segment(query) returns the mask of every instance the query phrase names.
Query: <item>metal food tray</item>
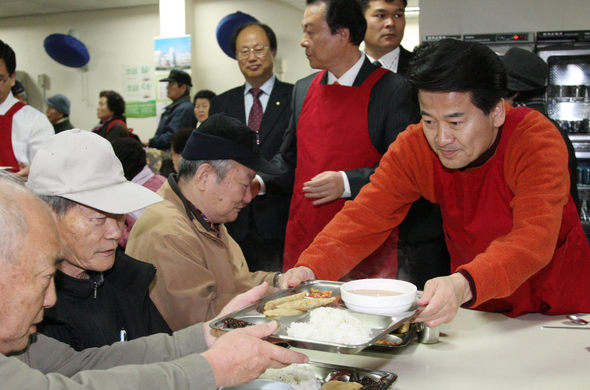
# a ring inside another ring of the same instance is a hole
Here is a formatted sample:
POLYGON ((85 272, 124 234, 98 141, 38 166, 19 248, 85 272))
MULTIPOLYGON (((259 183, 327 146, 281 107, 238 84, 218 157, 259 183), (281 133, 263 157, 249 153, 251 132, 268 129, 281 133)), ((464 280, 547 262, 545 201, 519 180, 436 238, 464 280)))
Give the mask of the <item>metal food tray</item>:
MULTIPOLYGON (((360 390, 386 390, 392 387, 399 376, 394 373, 383 371, 336 365, 311 361, 303 364, 296 364, 296 366, 306 369, 312 372, 321 385, 332 380, 338 380, 346 382, 362 380, 370 379, 376 382, 374 385, 365 386, 360 390)), ((220 390, 228 389, 225 387, 221 387, 220 390)))
POLYGON ((391 343, 396 345, 387 345, 375 343, 366 348, 367 351, 387 352, 391 352, 401 348, 407 347, 411 343, 417 338, 419 323, 411 323, 408 332, 404 333, 396 333, 394 329, 394 331, 382 337, 380 340, 384 340, 391 343))
POLYGON ((375 386, 366 386, 361 390, 386 390, 390 388, 398 378, 397 374, 384 371, 367 369, 316 362, 310 362, 296 365, 304 368, 308 368, 312 372, 322 385, 332 380, 337 380, 347 382, 362 380, 368 378, 376 382, 375 386))
POLYGON ((266 323, 275 320, 280 324, 271 337, 277 341, 283 341, 294 347, 323 351, 350 354, 354 354, 359 352, 371 345, 411 318, 416 310, 412 310, 392 316, 375 315, 348 311, 354 316, 364 322, 368 327, 372 328, 370 340, 362 344, 352 345, 291 337, 287 335, 287 329, 292 322, 304 322, 309 319, 309 312, 295 316, 280 317, 272 319, 265 317, 263 313, 265 303, 271 300, 305 291, 309 293, 311 288, 323 291, 332 291, 332 297, 338 297, 338 299, 326 306, 347 310, 340 298, 340 288, 342 282, 314 280, 303 283, 296 287, 276 292, 251 305, 220 318, 210 323, 211 328, 223 331, 232 330, 223 323, 228 319, 235 319, 245 321, 254 324, 266 323))

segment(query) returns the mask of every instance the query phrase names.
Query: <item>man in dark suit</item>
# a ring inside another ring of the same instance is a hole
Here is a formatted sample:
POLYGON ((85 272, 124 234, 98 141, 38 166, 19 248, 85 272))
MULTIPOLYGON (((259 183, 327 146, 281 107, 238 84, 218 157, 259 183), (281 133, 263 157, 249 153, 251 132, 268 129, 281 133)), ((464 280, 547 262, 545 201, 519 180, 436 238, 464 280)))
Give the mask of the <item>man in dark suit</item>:
MULTIPOLYGON (((256 22, 242 25, 235 30, 230 41, 230 46, 238 61, 239 68, 246 80, 246 84, 227 91, 214 98, 211 104, 210 114, 223 112, 240 120, 256 131, 261 155, 269 160, 278 152, 290 115, 291 96, 293 85, 279 81, 273 74, 273 62, 277 49, 276 36, 269 26, 256 22)), ((237 220, 226 225, 231 235, 239 244, 251 270, 278 271, 282 269, 284 238, 292 186, 292 174, 282 178, 284 184, 280 186, 268 185, 250 204, 240 211, 237 220)))
MULTIPOLYGON (((398 255, 398 278, 410 281, 417 285, 421 288, 426 281, 434 277, 446 275, 450 272, 450 259, 444 240, 442 225, 442 219, 439 206, 431 203, 422 198, 413 204, 404 222, 399 228, 398 255)), ((358 0, 367 22, 367 29, 364 38, 366 56, 374 65, 383 67, 395 73, 406 75, 409 71, 409 63, 414 54, 401 47, 405 26, 405 9, 407 5, 407 0, 358 0)))
POLYGON ((363 10, 367 23, 367 30, 364 37, 365 47, 365 53, 370 61, 377 66, 381 66, 395 73, 406 74, 412 54, 400 45, 404 35, 405 24, 405 9, 407 5, 407 0, 358 0, 363 10))
MULTIPOLYGON (((303 19, 303 38, 301 43, 312 68, 325 70, 298 81, 294 88, 291 122, 279 154, 273 160, 287 171, 296 171, 286 235, 284 269, 289 269, 316 235, 342 206, 345 199, 354 198, 368 179, 391 142, 410 124, 419 121, 417 100, 414 90, 403 77, 374 66, 358 48, 365 35, 366 24, 361 8, 355 0, 308 0, 303 19)), ((381 253, 373 253, 375 261, 365 261, 352 277, 374 276, 395 277, 396 273, 395 237, 387 241, 381 253)), ((276 177, 261 174, 267 186, 273 184, 276 177)))

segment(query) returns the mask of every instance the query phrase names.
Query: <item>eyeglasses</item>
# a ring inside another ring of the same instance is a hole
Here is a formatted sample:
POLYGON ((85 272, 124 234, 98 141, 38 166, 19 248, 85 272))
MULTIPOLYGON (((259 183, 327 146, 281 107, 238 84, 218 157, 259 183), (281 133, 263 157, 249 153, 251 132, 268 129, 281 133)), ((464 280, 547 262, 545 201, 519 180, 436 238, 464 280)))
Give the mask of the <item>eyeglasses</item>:
POLYGON ((254 54, 257 58, 261 58, 265 57, 266 53, 266 49, 270 48, 268 47, 270 46, 255 46, 257 47, 249 48, 244 48, 240 50, 237 54, 238 59, 243 60, 249 58, 251 52, 255 53, 254 54))

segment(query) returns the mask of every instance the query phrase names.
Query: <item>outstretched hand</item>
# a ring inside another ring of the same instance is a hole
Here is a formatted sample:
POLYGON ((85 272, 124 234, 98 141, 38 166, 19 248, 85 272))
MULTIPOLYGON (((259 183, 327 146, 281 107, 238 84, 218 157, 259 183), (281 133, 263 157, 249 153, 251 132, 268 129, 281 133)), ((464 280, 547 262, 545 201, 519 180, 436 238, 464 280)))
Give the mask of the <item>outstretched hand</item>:
POLYGON ((281 368, 294 363, 305 363, 309 360, 307 356, 262 340, 261 339, 270 335, 278 328, 276 320, 268 323, 233 330, 220 337, 208 351, 201 354, 212 366, 217 386, 233 386, 248 382, 257 378, 268 368, 281 368))
POLYGON ((314 273, 310 268, 303 266, 298 266, 300 267, 291 268, 279 278, 278 282, 278 286, 280 289, 284 289, 298 286, 300 284, 305 281, 317 279, 314 273))

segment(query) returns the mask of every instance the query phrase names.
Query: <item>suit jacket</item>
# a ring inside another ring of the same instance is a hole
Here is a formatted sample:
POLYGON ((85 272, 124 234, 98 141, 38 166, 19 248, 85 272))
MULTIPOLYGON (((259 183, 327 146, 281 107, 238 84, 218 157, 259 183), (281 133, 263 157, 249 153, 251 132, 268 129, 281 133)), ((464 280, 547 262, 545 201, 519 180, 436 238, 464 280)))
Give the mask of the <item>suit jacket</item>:
POLYGON ((403 75, 407 75, 409 68, 410 61, 412 58, 414 54, 401 46, 400 47, 400 55, 398 65, 398 69, 397 73, 403 75))
MULTIPOLYGON (((250 204, 241 210, 236 221, 225 225, 233 238, 238 241, 243 240, 252 221, 255 227, 255 234, 264 239, 283 239, 288 215, 289 205, 293 183, 293 172, 281 177, 282 186, 267 187, 266 194, 255 197, 250 204)), ((259 131, 260 143, 260 154, 269 161, 278 151, 281 145, 284 133, 288 125, 290 115, 292 84, 285 83, 276 79, 265 110, 259 131)), ((227 91, 215 97, 211 103, 210 115, 222 112, 246 123, 246 118, 244 98, 244 85, 227 91)))

